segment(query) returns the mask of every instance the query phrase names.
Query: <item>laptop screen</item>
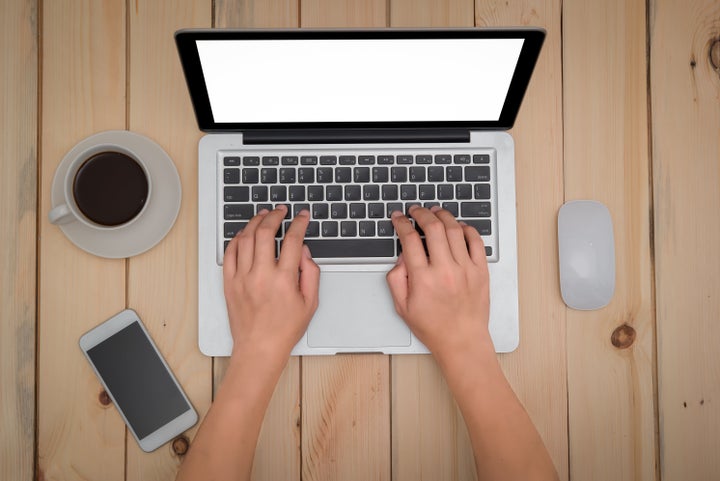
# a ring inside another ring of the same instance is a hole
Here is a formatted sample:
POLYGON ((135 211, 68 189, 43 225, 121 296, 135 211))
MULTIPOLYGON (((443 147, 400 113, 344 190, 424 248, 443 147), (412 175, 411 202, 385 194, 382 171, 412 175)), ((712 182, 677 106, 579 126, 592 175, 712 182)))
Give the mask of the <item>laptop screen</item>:
POLYGON ((526 34, 537 30, 497 31, 470 30, 420 31, 386 30, 366 31, 377 35, 358 38, 340 38, 331 31, 294 31, 300 33, 316 32, 315 36, 292 35, 292 31, 274 31, 291 35, 272 35, 273 31, 236 31, 235 39, 231 31, 193 31, 206 34, 178 43, 196 111, 202 129, 286 127, 327 127, 344 126, 363 127, 467 125, 502 128, 513 108, 517 110, 539 50, 535 38, 526 34), (427 36, 428 32, 446 32, 444 36, 427 36), (389 35, 389 31, 405 33, 401 37, 389 35), (388 35, 376 38, 381 31, 388 35), (203 119, 211 124, 202 126, 203 119))

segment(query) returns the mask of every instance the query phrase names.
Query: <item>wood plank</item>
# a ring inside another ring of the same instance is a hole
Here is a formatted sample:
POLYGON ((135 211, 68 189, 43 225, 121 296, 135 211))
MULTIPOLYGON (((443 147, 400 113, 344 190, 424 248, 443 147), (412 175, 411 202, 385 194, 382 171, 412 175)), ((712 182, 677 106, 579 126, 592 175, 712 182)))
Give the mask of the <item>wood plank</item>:
POLYGON ((563 2, 563 56, 565 167, 565 200, 596 199, 608 206, 614 223, 616 263, 616 290, 610 305, 597 311, 567 310, 570 469, 572 479, 653 480, 657 478, 653 367, 654 359, 654 319, 652 293, 652 268, 650 256, 650 205, 647 106, 646 10, 643 2, 571 0, 563 2), (634 336, 634 342, 616 336, 634 336))
POLYGON ((374 480, 381 481, 390 479, 390 423, 388 418, 390 410, 389 387, 389 356, 375 355, 304 356, 302 364, 303 374, 302 405, 302 479, 309 481, 320 480, 374 480))
MULTIPOLYGON (((476 476, 473 453, 465 423, 439 368, 431 356, 399 356, 392 356, 391 364, 392 394, 392 476, 395 481, 425 479, 440 480, 474 480, 476 476)), ((461 27, 474 25, 474 5, 472 0, 421 1, 395 0, 391 2, 391 27, 433 27, 450 26, 461 27)))
MULTIPOLYGON (((181 179, 183 196, 180 211, 174 226, 165 239, 150 251, 129 260, 128 275, 128 305, 136 309, 202 419, 209 408, 212 394, 212 361, 198 350, 197 331, 197 146, 201 133, 197 127, 172 35, 178 28, 211 26, 211 1, 148 0, 134 2, 128 17, 130 35, 129 52, 129 129, 149 137, 159 143, 173 160, 181 179)), ((127 479, 174 479, 181 457, 168 445, 149 455, 142 452, 133 438, 128 438, 127 455, 127 479)), ((191 439, 198 427, 186 433, 191 439)))
POLYGON ((0 374, 0 424, 3 428, 3 448, 0 452, 0 479, 23 480, 34 476, 35 395, 36 267, 37 167, 38 44, 37 0, 14 2, 4 2, 0 8, 0 69, 3 73, 0 83, 0 103, 3 107, 0 134, 0 224, 4 225, 0 233, 0 315, 0 351, 3 357, 0 374))
MULTIPOLYGON (((253 481, 270 480, 300 480, 300 357, 291 357, 279 380, 265 415, 256 450, 251 477, 253 481)), ((258 0, 218 0, 215 4, 214 22, 216 27, 223 28, 290 28, 299 26, 298 2, 287 0, 262 1, 258 0)), ((219 387, 227 369, 229 358, 217 357, 213 362, 214 391, 219 387)))
POLYGON ((565 307, 560 298, 558 276, 556 214, 563 201, 563 139, 561 65, 561 4, 559 0, 532 0, 521 2, 493 1, 475 3, 475 22, 477 26, 541 26, 549 32, 512 133, 515 142, 518 234, 518 260, 520 315, 520 346, 515 352, 500 356, 500 362, 510 383, 525 407, 546 444, 561 479, 568 479, 568 460, 565 307))
POLYGON ((101 386, 78 347, 78 340, 83 333, 125 308, 125 261, 102 259, 86 253, 73 245, 58 228, 47 221, 50 204, 51 185, 56 168, 67 151, 81 139, 102 130, 123 129, 125 124, 125 1, 59 0, 44 3, 42 9, 42 59, 41 169, 40 220, 39 224, 40 258, 38 342, 38 479, 84 479, 123 480, 125 453, 125 427, 115 408, 100 403, 101 386))
POLYGON ((650 2, 650 14, 653 180, 657 316, 660 455, 662 479, 704 480, 717 478, 720 471, 720 359, 718 350, 720 301, 720 258, 717 247, 720 243, 720 219, 717 214, 720 209, 720 111, 717 106, 720 95, 720 44, 720 3, 714 0, 667 0, 650 2))
MULTIPOLYGON (((337 356, 304 357, 302 361, 302 393, 301 462, 302 478, 308 481, 332 479, 353 480, 387 480, 391 477, 390 440, 390 402, 389 357, 380 355, 343 355, 337 356)), ((301 5, 301 27, 382 27, 387 25, 387 4, 380 0, 302 0, 301 5)))

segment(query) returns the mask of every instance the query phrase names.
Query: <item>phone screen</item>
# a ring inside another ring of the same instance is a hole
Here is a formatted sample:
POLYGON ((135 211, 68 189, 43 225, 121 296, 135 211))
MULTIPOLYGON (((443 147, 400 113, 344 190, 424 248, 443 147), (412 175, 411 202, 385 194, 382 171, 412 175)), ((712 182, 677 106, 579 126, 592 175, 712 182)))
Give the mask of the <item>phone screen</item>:
POLYGON ((137 321, 136 321, 87 351, 88 356, 105 383, 116 403, 140 440, 168 423, 191 408, 173 380, 164 364, 137 321))

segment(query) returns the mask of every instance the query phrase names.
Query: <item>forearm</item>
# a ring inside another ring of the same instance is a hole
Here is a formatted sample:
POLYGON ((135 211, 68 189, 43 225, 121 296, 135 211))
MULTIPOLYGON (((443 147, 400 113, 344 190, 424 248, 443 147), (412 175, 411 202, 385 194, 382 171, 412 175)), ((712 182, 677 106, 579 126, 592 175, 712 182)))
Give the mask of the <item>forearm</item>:
POLYGON ((557 474, 542 440, 527 413, 513 392, 498 363, 492 344, 488 341, 479 349, 475 349, 467 353, 457 353, 437 359, 467 424, 473 448, 479 480, 557 480, 557 474))
POLYGON ((257 441, 264 416, 275 386, 284 366, 277 362, 269 363, 259 355, 236 353, 232 358, 214 402, 204 420, 182 465, 176 481, 201 480, 249 480, 257 441))

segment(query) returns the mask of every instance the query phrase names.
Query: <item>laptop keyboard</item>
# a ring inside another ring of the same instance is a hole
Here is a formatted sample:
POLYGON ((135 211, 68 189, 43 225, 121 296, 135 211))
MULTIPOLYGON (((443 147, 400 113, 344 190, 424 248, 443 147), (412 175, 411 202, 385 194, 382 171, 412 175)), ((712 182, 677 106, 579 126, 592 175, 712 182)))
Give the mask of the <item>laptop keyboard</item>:
MULTIPOLYGON (((304 238, 315 260, 331 262, 392 262, 402 250, 389 217, 395 209, 407 213, 411 205, 440 206, 476 229, 483 236, 488 261, 497 261, 497 244, 495 231, 496 213, 494 151, 456 150, 440 152, 417 151, 367 152, 263 152, 221 153, 218 162, 219 184, 223 197, 219 210, 218 264, 222 264, 224 250, 229 242, 257 212, 264 208, 270 210, 280 204, 289 205, 288 213, 276 236, 276 255, 280 250, 281 241, 293 217, 302 209, 308 209, 312 217, 304 238)), ((418 231, 424 241, 424 232, 416 225, 418 231)))

